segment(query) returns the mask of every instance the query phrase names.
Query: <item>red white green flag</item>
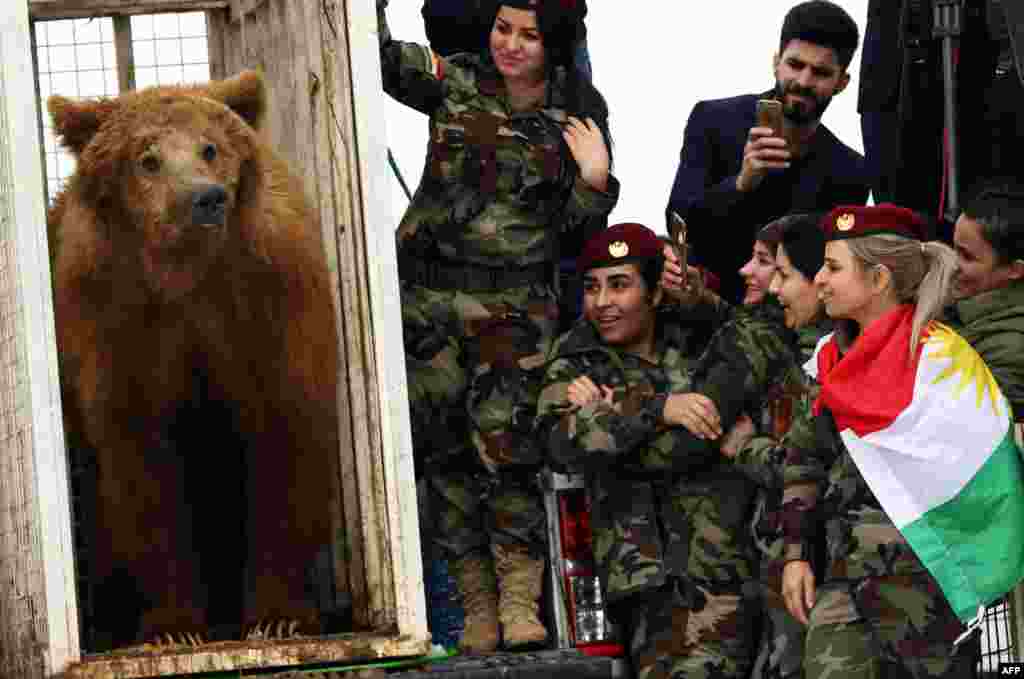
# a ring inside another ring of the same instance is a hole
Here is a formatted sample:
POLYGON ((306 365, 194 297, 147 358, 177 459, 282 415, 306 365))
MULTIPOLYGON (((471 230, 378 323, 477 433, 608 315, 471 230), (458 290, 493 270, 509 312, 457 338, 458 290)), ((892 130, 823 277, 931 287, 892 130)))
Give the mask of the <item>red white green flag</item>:
POLYGON ((868 486, 922 562, 934 576, 960 620, 973 619, 980 608, 998 599, 1024 578, 1024 465, 1014 438, 1014 424, 1010 406, 983 360, 959 334, 937 321, 927 326, 915 356, 909 354, 913 306, 902 306, 870 325, 841 359, 834 338, 819 345, 816 364, 823 389, 818 403, 831 409, 840 435, 868 486))

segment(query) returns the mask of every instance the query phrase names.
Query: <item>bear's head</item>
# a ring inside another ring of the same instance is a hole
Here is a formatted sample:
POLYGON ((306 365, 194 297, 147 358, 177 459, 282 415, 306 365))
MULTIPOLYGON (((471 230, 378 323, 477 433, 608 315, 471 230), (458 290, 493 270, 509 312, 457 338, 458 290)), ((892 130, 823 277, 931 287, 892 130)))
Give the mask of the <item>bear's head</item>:
POLYGON ((196 86, 159 86, 114 98, 76 101, 57 96, 49 98, 48 108, 61 143, 75 155, 78 165, 68 187, 74 199, 96 213, 97 237, 107 240, 111 254, 122 262, 128 259, 141 263, 144 278, 154 292, 173 299, 189 292, 202 280, 230 238, 239 236, 239 208, 259 192, 262 171, 261 144, 257 135, 265 110, 266 94, 262 76, 256 72, 245 72, 233 78, 196 86))

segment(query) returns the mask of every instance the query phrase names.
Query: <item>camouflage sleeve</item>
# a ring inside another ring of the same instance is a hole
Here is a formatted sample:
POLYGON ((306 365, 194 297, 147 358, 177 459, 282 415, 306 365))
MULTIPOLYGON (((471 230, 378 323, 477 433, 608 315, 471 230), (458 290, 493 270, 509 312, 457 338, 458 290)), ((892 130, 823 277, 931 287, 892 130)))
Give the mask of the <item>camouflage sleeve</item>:
POLYGON ((785 328, 779 323, 747 313, 739 313, 715 333, 693 370, 693 388, 715 401, 724 429, 728 430, 748 404, 760 403, 771 385, 785 375, 795 361, 794 350, 786 337, 785 328))
POLYGON ((800 397, 794 399, 794 409, 792 422, 782 438, 765 435, 753 437, 738 453, 734 461, 735 466, 753 481, 766 488, 783 488, 783 475, 787 449, 810 450, 816 446, 813 417, 811 415, 811 406, 817 394, 816 383, 800 397))
POLYGON ((837 435, 833 435, 834 425, 827 427, 831 419, 826 415, 814 416, 811 411, 813 400, 809 398, 803 400, 799 419, 793 424, 797 429, 793 436, 784 441, 782 475, 783 494, 781 512, 781 520, 784 540, 783 557, 784 561, 799 560, 810 561, 814 551, 813 547, 818 537, 817 506, 831 466, 838 454, 837 435))
POLYGON ((444 97, 443 74, 448 62, 424 45, 398 41, 392 38, 386 18, 387 0, 377 0, 377 16, 383 86, 386 93, 398 101, 428 115, 439 106, 444 97))
POLYGON ((654 393, 644 394, 616 388, 617 395, 624 392, 625 398, 617 401, 614 406, 602 401, 597 401, 578 408, 569 402, 567 394, 569 384, 578 377, 587 373, 581 361, 561 357, 554 361, 548 368, 538 402, 537 432, 547 447, 551 460, 558 464, 569 466, 579 464, 596 456, 611 458, 622 456, 635 451, 657 433, 667 394, 654 393))

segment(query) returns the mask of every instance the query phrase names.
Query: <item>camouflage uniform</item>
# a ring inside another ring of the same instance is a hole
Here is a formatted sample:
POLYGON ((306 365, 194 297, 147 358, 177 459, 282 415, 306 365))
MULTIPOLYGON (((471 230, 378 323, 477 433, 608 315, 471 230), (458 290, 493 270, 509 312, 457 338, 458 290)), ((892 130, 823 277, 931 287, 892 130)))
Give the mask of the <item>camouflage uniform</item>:
POLYGON ((831 321, 827 320, 800 329, 797 334, 799 352, 786 370, 784 378, 770 388, 760 421, 756 422, 758 433, 738 454, 735 460, 736 466, 759 485, 751 527, 755 546, 759 553, 758 581, 756 585, 761 604, 760 645, 750 679, 791 679, 801 676, 806 629, 787 610, 781 595, 782 551, 783 545, 779 511, 782 499, 782 464, 774 455, 779 439, 803 441, 803 447, 814 447, 814 431, 809 418, 797 417, 801 411, 808 412, 818 392, 818 384, 804 371, 803 364, 810 359, 819 340, 831 331, 831 321))
POLYGON ((592 510, 595 558, 604 591, 614 616, 630 629, 630 651, 640 679, 660 677, 743 677, 748 672, 753 643, 749 605, 742 596, 743 584, 752 577, 753 548, 746 528, 755 486, 731 466, 712 443, 694 438, 684 427, 666 428, 661 417, 669 393, 699 391, 714 399, 726 427, 778 378, 779 354, 790 350, 777 305, 738 310, 733 320, 716 332, 698 359, 707 325, 687 324, 671 309, 658 313, 656 364, 604 345, 593 328, 584 320, 557 341, 538 405, 538 430, 556 463, 585 469, 592 510), (614 407, 602 402, 575 409, 567 403, 567 385, 582 374, 614 389, 614 407))
POLYGON ((780 445, 762 454, 783 467, 783 498, 779 521, 782 527, 782 560, 813 561, 817 544, 824 537, 825 557, 817 579, 817 596, 811 612, 805 645, 804 671, 807 678, 851 679, 869 677, 929 679, 973 676, 977 650, 976 639, 964 643, 954 655, 951 645, 963 628, 932 578, 872 494, 840 438, 829 412, 813 418, 807 397, 789 435, 780 445))
MULTIPOLYGON (((488 462, 489 476, 470 440, 485 444, 500 438, 507 425, 495 423, 492 405, 503 397, 492 391, 522 378, 517 359, 545 352, 556 329, 557 306, 552 284, 560 234, 602 227, 617 200, 618 182, 610 176, 606 193, 592 189, 581 177, 561 134, 567 118, 564 68, 551 75, 544 109, 518 113, 511 110, 500 74, 485 56, 470 53, 441 58, 424 46, 392 40, 384 15, 386 0, 377 2, 384 90, 397 100, 430 116, 430 138, 424 175, 398 228, 398 254, 414 448, 419 468, 429 477, 440 543, 456 556, 497 539, 535 540, 543 535, 543 508, 529 472, 494 477, 502 457, 518 456, 512 444, 488 462), (467 412, 467 388, 477 380, 473 404, 486 404, 489 417, 467 412), (499 432, 483 429, 470 436, 470 419, 484 427, 501 427, 499 432), (490 487, 507 488, 490 494, 490 487)), ((597 122, 606 131, 606 119, 597 122)))

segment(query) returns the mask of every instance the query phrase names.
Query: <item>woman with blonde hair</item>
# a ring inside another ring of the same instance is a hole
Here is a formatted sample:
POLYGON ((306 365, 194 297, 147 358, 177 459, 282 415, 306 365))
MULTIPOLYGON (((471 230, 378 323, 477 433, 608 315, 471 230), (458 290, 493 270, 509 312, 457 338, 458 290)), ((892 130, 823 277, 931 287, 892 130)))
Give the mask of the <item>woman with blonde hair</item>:
POLYGON ((957 647, 967 623, 1024 576, 1024 494, 1020 455, 1013 441, 1009 405, 983 361, 962 337, 935 320, 947 302, 956 268, 956 255, 947 245, 921 240, 926 224, 910 210, 894 206, 836 208, 823 220, 827 241, 824 264, 814 279, 827 314, 836 321, 836 332, 816 350, 812 368, 821 386, 813 407, 817 434, 813 450, 786 449, 783 503, 785 565, 782 579, 783 597, 790 612, 808 627, 804 666, 806 677, 970 677, 975 660, 971 643, 957 647), (823 528, 827 555, 822 573, 815 574, 809 560, 823 528))

